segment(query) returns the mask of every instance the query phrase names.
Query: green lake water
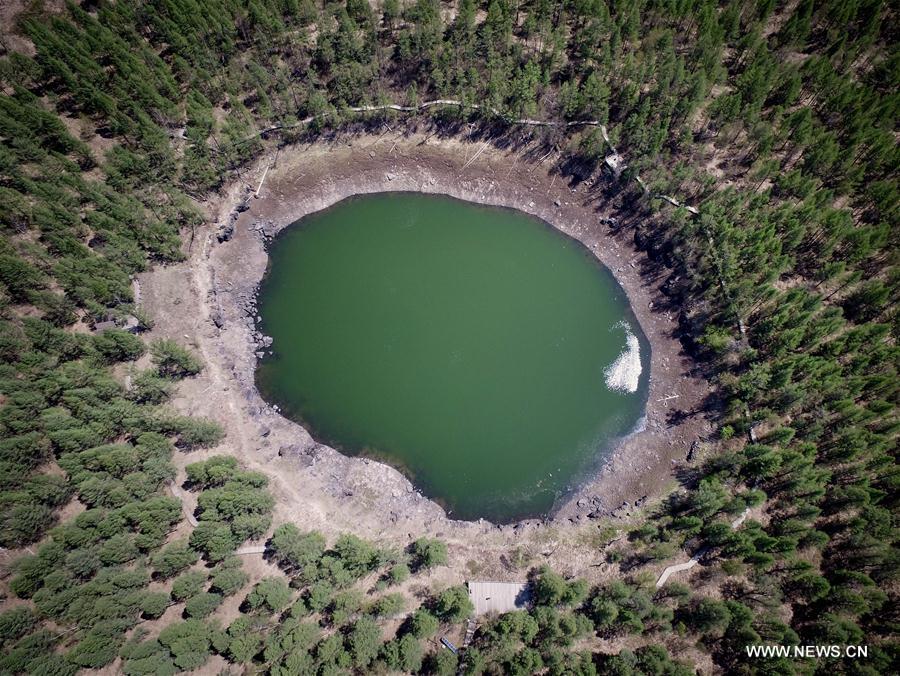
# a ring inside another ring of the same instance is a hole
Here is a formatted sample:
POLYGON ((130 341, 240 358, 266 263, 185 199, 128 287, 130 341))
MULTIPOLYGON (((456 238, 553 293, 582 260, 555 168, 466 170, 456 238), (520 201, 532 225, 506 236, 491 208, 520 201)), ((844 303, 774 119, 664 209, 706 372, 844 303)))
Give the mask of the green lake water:
POLYGON ((582 245, 524 213, 416 193, 384 193, 352 198, 307 217, 281 232, 271 245, 269 268, 258 297, 262 331, 274 338, 273 351, 258 364, 257 385, 264 398, 307 428, 317 440, 349 454, 377 458, 403 471, 424 494, 442 504, 455 519, 485 518, 500 523, 547 514, 557 501, 599 467, 618 439, 634 430, 644 413, 650 349, 616 280, 582 245))

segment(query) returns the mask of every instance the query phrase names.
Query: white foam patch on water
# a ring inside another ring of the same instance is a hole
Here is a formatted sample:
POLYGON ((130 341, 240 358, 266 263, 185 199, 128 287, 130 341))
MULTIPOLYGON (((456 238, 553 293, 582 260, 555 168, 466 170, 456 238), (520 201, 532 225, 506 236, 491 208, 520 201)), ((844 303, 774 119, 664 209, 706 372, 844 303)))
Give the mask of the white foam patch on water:
POLYGON ((640 345, 638 340, 626 323, 616 324, 626 330, 626 345, 624 350, 617 358, 604 372, 606 385, 610 390, 633 393, 638 389, 639 381, 642 370, 640 355, 640 345))

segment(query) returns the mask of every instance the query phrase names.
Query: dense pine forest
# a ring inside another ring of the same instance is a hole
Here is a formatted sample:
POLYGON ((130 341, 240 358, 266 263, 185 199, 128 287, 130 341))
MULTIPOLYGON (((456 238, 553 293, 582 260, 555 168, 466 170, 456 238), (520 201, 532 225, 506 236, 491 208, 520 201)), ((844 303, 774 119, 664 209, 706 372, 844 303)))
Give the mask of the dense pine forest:
POLYGON ((65 674, 104 667, 125 674, 170 674, 215 666, 224 673, 321 674, 691 674, 698 651, 721 673, 882 675, 898 671, 898 381, 900 188, 898 184, 900 89, 897 6, 877 0, 372 0, 116 0, 32 3, 5 10, 0 45, 0 537, 6 577, 0 581, 0 674, 65 674), (154 322, 134 302, 132 274, 184 259, 184 242, 205 219, 198 200, 221 188, 267 148, 377 128, 387 120, 454 133, 474 129, 480 140, 523 139, 560 152, 556 172, 593 186, 624 215, 617 225, 667 273, 671 307, 680 314, 684 342, 717 389, 709 411, 719 429, 700 466, 604 555, 620 571, 617 582, 594 587, 542 567, 531 570, 535 606, 481 625, 461 660, 431 639, 472 612, 464 588, 452 587, 413 599, 406 581, 448 562, 444 543, 423 538, 402 552, 346 534, 333 543, 299 523, 274 523, 266 478, 223 454, 189 464, 186 488, 197 495, 197 526, 189 526, 172 491, 173 455, 216 446, 224 436, 216 422, 178 416, 165 404, 182 381, 205 367, 184 345, 139 337, 154 322), (681 552, 707 551, 702 584, 655 587, 641 567, 681 552), (746 658, 745 644, 868 645, 867 659, 746 658), (267 553, 284 574, 251 583, 236 549, 268 534, 267 553), (619 177, 604 173, 602 123, 629 165, 619 177), (415 113, 352 111, 352 107, 417 104, 435 99, 459 100, 415 113), (728 524, 749 505, 763 515, 734 530, 728 524), (394 636, 381 632, 388 618, 403 618, 394 636), (239 609, 226 625, 218 617, 225 605, 239 609), (664 193, 698 212, 661 200, 664 193))

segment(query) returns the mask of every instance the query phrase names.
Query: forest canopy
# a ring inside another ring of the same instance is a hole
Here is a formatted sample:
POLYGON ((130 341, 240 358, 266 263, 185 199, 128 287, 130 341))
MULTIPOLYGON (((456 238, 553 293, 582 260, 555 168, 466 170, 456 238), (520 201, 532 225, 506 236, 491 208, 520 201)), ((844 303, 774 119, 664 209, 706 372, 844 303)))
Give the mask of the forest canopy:
POLYGON ((346 0, 93 0, 4 8, 0 55, 0 546, 14 555, 0 605, 0 673, 66 673, 108 667, 126 674, 177 673, 215 664, 273 673, 685 674, 699 667, 727 673, 890 673, 897 665, 898 349, 898 113, 900 78, 896 7, 879 0, 522 0, 346 0), (269 148, 375 130, 388 122, 497 143, 525 142, 557 153, 553 171, 576 183, 597 184, 635 246, 660 265, 685 348, 716 389, 708 414, 717 428, 701 463, 689 468, 672 494, 591 554, 614 568, 614 578, 594 585, 535 564, 530 573, 533 607, 482 622, 461 658, 430 640, 472 613, 466 593, 456 586, 410 595, 416 582, 455 561, 444 542, 423 537, 402 552, 348 533, 332 540, 297 523, 274 523, 268 478, 218 451, 185 466, 193 527, 173 489, 178 455, 218 446, 225 433, 216 422, 177 415, 167 403, 181 381, 201 374, 205 364, 188 344, 140 337, 153 323, 136 301, 131 278, 139 272, 180 261, 206 217, 202 202, 269 148), (744 645, 868 645, 867 660, 744 660, 744 645), (699 585, 652 586, 645 567, 683 552, 706 555, 699 585), (236 552, 247 540, 262 542, 278 576, 253 576, 236 552), (628 158, 621 176, 603 169, 610 152, 628 158), (754 515, 732 530, 731 521, 749 508, 754 515), (357 110, 390 104, 414 110, 357 110), (456 102, 418 109, 437 98, 456 102))

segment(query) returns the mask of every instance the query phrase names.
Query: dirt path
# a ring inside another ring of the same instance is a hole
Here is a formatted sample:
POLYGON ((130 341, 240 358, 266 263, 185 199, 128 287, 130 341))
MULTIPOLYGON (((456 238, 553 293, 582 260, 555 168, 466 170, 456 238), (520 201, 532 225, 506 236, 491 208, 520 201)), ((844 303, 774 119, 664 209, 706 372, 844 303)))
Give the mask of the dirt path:
POLYGON ((677 414, 697 410, 710 389, 692 374, 693 365, 676 339, 677 316, 663 309, 659 287, 663 283, 627 238, 612 236, 599 218, 614 215, 583 187, 546 173, 550 163, 530 162, 522 149, 504 151, 482 144, 414 135, 381 134, 328 144, 282 148, 274 165, 269 155, 226 189, 219 202, 208 205, 211 223, 198 229, 187 262, 140 275, 143 305, 156 322, 152 337, 172 337, 197 349, 207 366, 200 376, 183 383, 173 404, 179 411, 218 420, 228 433, 222 446, 175 459, 180 466, 219 453, 232 453, 247 466, 268 474, 276 501, 275 524, 287 521, 331 535, 347 531, 399 547, 424 534, 445 538, 454 562, 451 578, 491 575, 493 579, 519 579, 527 566, 550 562, 563 572, 597 578, 599 553, 589 544, 601 517, 628 501, 628 508, 645 496, 660 495, 673 485, 672 467, 683 461, 691 442, 710 433, 703 416, 677 414), (488 523, 450 520, 439 505, 420 494, 404 476, 379 462, 346 456, 316 442, 302 427, 280 416, 261 399, 253 385, 257 351, 263 350, 255 325, 254 294, 267 266, 266 239, 299 218, 354 194, 404 190, 447 194, 471 201, 518 208, 544 219, 583 243, 618 277, 653 348, 646 429, 624 441, 597 475, 567 500, 549 522, 532 521, 499 527, 488 523), (265 170, 269 170, 259 198, 249 200, 250 209, 238 215, 232 240, 220 244, 215 236, 239 202, 247 199, 245 180, 255 189, 265 170))
MULTIPOLYGON (((669 566, 663 570, 655 585, 657 589, 665 585, 671 575, 688 570, 696 566, 699 562, 708 552, 710 548, 703 548, 686 562, 679 564, 669 566)), ((731 526, 732 530, 738 529, 746 520, 751 513, 751 509, 747 507, 738 518, 732 521, 731 526)))

